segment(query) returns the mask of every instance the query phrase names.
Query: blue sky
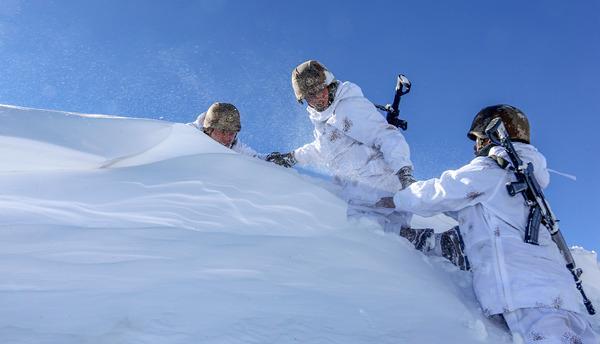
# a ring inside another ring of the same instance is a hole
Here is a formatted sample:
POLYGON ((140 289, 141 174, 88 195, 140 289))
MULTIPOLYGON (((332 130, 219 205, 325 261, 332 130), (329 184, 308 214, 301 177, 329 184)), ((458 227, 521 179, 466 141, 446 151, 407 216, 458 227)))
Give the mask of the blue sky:
POLYGON ((243 132, 240 138, 261 152, 289 150, 311 140, 311 127, 303 107, 295 102, 290 84, 291 69, 306 59, 319 59, 341 80, 355 81, 373 102, 390 103, 397 73, 405 73, 413 83, 413 91, 402 101, 401 110, 410 124, 406 136, 411 146, 417 178, 430 178, 447 169, 461 166, 472 158, 472 145, 465 135, 474 114, 484 106, 505 102, 521 108, 531 118, 533 142, 547 157, 551 168, 578 176, 576 182, 554 175, 547 193, 569 242, 600 250, 600 203, 596 197, 600 190, 597 135, 600 109, 600 9, 599 1, 366 1, 143 1, 139 0, 71 1, 51 1, 3 0, 0 5, 0 103, 87 113, 103 113, 189 122, 216 100, 235 103, 242 112, 243 132))

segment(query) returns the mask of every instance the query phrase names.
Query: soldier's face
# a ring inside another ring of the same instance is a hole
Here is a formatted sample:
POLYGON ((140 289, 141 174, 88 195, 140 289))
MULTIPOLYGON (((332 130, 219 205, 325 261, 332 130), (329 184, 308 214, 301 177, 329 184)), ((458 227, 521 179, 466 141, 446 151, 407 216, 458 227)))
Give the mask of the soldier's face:
POLYGON ((237 135, 238 132, 234 131, 222 130, 214 128, 210 134, 211 138, 225 146, 230 148, 237 135))
POLYGON ((327 87, 324 88, 324 89, 317 93, 313 95, 307 95, 305 98, 309 106, 320 112, 326 110, 329 105, 329 92, 327 87))

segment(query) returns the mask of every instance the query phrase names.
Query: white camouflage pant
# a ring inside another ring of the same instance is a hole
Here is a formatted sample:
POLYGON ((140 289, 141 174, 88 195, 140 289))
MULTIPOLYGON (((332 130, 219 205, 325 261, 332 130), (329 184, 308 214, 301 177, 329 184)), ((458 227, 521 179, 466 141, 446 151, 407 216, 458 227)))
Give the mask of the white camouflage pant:
POLYGON ((525 343, 530 344, 595 344, 600 343, 600 336, 594 332, 587 320, 580 314, 564 310, 548 308, 525 308, 502 314, 513 336, 513 342, 520 344, 525 343))

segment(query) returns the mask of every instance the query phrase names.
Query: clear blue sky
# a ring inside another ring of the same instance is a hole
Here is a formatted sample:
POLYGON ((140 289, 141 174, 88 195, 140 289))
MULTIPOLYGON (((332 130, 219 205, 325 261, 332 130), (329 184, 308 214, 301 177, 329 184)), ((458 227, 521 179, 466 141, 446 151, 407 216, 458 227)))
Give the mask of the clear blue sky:
POLYGON ((551 168, 578 176, 576 182, 554 175, 547 193, 569 242, 600 250, 600 209, 597 153, 600 105, 600 1, 592 1, 284 1, 219 1, 65 0, 56 1, 1 0, 0 5, 0 103, 90 113, 105 113, 188 122, 215 101, 234 102, 242 112, 244 129, 241 138, 259 151, 289 150, 311 140, 311 127, 303 107, 295 102, 290 85, 290 69, 306 59, 319 59, 341 80, 357 82, 372 102, 391 102, 396 74, 403 72, 413 81, 413 91, 402 101, 401 110, 409 122, 408 137, 418 178, 434 177, 446 169, 458 167, 472 159, 472 144, 464 136, 475 113, 483 106, 499 103, 515 104, 528 114, 533 127, 533 141, 547 157, 551 168))

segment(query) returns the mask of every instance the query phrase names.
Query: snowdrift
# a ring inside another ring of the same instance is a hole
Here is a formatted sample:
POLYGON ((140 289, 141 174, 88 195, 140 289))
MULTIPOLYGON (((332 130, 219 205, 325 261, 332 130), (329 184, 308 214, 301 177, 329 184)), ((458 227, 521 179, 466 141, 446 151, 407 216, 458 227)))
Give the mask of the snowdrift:
MULTIPOLYGON (((152 120, 81 114, 0 106, 0 339, 1 343, 470 343, 510 343, 510 338, 502 326, 484 318, 472 293, 469 276, 441 259, 423 257, 401 238, 383 232, 374 224, 347 222, 343 200, 300 173, 233 153, 187 125, 152 120)), ((600 307, 600 271, 595 253, 577 248, 573 252, 586 272, 586 288, 592 299, 600 307)), ((416 223, 442 230, 451 226, 444 218, 415 218, 416 223)), ((599 327, 600 321, 590 318, 599 327)))

